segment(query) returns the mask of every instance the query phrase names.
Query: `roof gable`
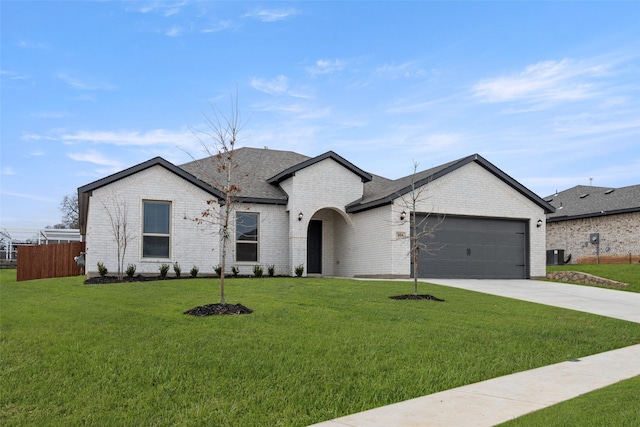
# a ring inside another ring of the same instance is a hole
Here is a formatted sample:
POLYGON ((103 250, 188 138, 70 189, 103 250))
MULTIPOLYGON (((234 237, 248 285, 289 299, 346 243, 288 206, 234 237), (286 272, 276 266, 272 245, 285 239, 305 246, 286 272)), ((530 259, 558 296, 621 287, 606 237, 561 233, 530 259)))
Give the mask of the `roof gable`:
POLYGON ((395 199, 409 193, 413 188, 417 188, 442 177, 470 163, 475 162, 511 187, 519 193, 541 207, 547 212, 553 212, 554 208, 548 203, 478 154, 474 154, 469 156, 423 171, 389 182, 374 192, 366 193, 364 198, 347 206, 347 212, 358 212, 393 203, 395 199))
POLYGON ((362 182, 367 182, 373 180, 372 175, 362 170, 334 152, 332 150, 325 153, 292 166, 282 171, 276 175, 268 179, 267 182, 271 184, 277 184, 293 176, 298 171, 327 159, 332 159, 353 173, 359 176, 362 180, 362 182))
POLYGON ((200 180, 191 174, 160 157, 154 158, 111 175, 78 188, 78 193, 90 193, 94 190, 110 184, 117 181, 157 165, 161 166, 209 193, 219 198, 224 197, 220 191, 206 183, 200 180))
POLYGON ((225 198, 219 190, 200 180, 186 171, 174 165, 161 157, 156 157, 149 160, 78 188, 79 221, 81 234, 86 234, 86 222, 88 211, 89 197, 93 191, 130 176, 155 166, 160 166, 177 175, 205 191, 220 199, 225 198))

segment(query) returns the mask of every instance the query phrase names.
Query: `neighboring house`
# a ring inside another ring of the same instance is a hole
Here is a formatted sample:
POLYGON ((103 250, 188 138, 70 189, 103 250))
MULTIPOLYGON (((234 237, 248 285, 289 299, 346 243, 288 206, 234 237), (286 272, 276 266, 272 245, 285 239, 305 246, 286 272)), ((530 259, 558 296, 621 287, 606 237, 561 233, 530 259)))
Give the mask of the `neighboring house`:
MULTIPOLYGON (((442 249, 430 253, 421 252, 418 277, 521 278, 545 276, 545 214, 554 211, 550 205, 486 160, 476 154, 396 180, 391 180, 368 173, 331 151, 313 158, 292 152, 241 147, 233 152, 239 168, 234 172, 241 190, 235 214, 226 265, 239 267, 241 274, 251 274, 255 265, 274 266, 277 275, 293 275, 296 267, 303 264, 305 274, 350 277, 385 277, 408 278, 413 274, 410 255, 411 211, 407 198, 413 187, 425 189, 416 210, 419 219, 430 213, 429 224, 442 220, 429 244, 442 249)), ((213 183, 222 181, 212 157, 178 166, 157 157, 79 188, 80 225, 86 240, 87 274, 97 275, 97 262, 103 262, 112 273, 117 270, 116 244, 109 215, 125 212, 129 237, 124 265, 135 264, 139 273, 156 275, 161 264, 179 263, 185 272, 196 265, 202 274, 212 274, 221 261, 220 227, 202 227, 195 221, 207 207, 221 208, 222 196, 213 183)))
POLYGON ((577 186, 544 198, 555 207, 555 212, 547 214, 547 250, 564 250, 564 258, 571 263, 634 263, 640 261, 640 185, 618 188, 583 186, 577 186))

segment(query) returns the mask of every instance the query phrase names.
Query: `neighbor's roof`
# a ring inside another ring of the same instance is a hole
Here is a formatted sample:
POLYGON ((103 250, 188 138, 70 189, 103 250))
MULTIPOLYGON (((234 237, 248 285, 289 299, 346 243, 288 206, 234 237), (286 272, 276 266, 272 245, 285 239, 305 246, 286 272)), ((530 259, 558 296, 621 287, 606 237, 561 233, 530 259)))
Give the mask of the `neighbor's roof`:
POLYGON ((636 185, 619 188, 587 186, 579 185, 544 198, 549 203, 556 208, 555 213, 547 214, 547 221, 552 222, 624 213, 636 212, 640 211, 640 185, 636 185))

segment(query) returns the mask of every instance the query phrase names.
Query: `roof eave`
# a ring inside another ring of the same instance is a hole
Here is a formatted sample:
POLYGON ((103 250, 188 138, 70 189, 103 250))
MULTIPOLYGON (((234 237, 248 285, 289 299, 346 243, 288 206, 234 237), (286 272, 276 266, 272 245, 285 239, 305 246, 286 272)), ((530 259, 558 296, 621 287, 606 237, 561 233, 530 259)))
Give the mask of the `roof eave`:
POLYGON ((636 208, 631 208, 614 210, 597 212, 576 215, 568 216, 560 216, 550 217, 546 219, 547 223, 558 222, 580 219, 592 218, 606 216, 622 214, 640 212, 640 207, 634 207, 636 208))

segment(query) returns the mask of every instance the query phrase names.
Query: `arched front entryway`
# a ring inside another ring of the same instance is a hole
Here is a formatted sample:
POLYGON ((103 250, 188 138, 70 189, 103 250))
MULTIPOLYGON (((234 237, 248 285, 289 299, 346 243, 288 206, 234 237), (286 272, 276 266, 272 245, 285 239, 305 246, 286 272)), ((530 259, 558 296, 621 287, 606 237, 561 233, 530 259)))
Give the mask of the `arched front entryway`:
POLYGON ((351 218, 345 213, 333 208, 323 208, 314 213, 307 227, 307 232, 306 236, 307 244, 307 254, 306 258, 307 274, 331 276, 339 275, 340 268, 340 260, 336 253, 336 247, 344 246, 345 229, 351 228, 352 222, 351 218))

